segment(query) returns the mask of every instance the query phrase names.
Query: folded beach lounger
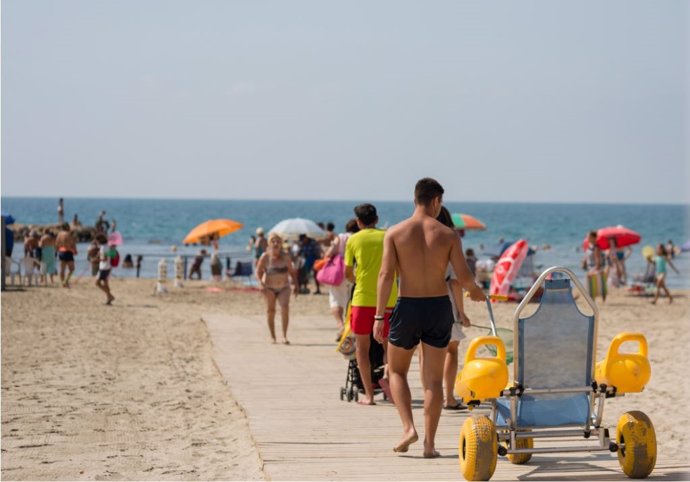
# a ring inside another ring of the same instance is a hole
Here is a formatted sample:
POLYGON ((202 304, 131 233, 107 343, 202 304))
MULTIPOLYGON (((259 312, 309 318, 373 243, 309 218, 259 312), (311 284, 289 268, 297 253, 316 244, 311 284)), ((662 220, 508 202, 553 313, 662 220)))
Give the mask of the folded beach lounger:
POLYGON ((610 451, 618 454, 618 459, 625 474, 633 478, 646 477, 653 470, 656 459, 656 439, 652 423, 646 415, 638 411, 627 412, 619 420, 616 437, 612 441, 608 428, 601 427, 605 400, 619 394, 641 391, 651 376, 645 336, 639 333, 622 333, 612 340, 606 359, 595 363, 598 314, 597 307, 575 275, 569 269, 554 267, 546 270, 537 280, 516 310, 514 317, 514 348, 513 382, 508 384, 508 368, 505 362, 505 348, 499 337, 480 337, 472 341, 466 355, 464 367, 456 382, 456 390, 467 405, 476 406, 482 401, 491 403, 491 414, 467 419, 462 428, 459 447, 461 472, 467 480, 489 480, 493 474, 498 455, 505 456, 514 464, 526 464, 534 453, 544 453, 610 451), (537 291, 544 287, 539 307, 532 314, 523 316, 523 312, 537 291), (572 295, 573 284, 590 308, 591 314, 581 313, 572 295), (477 348, 483 345, 495 345, 496 356, 489 358, 477 358, 477 348), (625 342, 637 343, 638 353, 620 353, 620 346, 625 342), (535 447, 535 440, 544 441, 535 447))

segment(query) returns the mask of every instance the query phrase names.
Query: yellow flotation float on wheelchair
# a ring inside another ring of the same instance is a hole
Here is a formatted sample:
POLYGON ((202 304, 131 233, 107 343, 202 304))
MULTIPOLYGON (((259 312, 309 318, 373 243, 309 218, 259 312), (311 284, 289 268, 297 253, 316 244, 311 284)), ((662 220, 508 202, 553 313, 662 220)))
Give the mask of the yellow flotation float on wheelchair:
MULTIPOLYGON (((629 478, 645 478, 653 471, 656 461, 656 438, 653 425, 648 416, 639 411, 626 412, 619 419, 614 440, 610 440, 609 429, 602 426, 605 399, 629 393, 641 392, 651 378, 647 339, 640 333, 621 333, 613 339, 603 361, 595 362, 598 309, 572 271, 554 266, 542 273, 515 311, 513 381, 509 383, 505 345, 498 336, 486 336, 473 339, 466 353, 464 367, 456 378, 455 391, 471 409, 480 405, 491 407, 490 415, 469 417, 462 426, 458 446, 460 470, 466 480, 490 480, 495 470, 498 456, 506 456, 512 464, 526 464, 533 454, 544 453, 609 451, 617 453, 619 464, 629 478), (539 308, 531 315, 521 318, 521 311, 543 284, 544 289, 539 308), (590 316, 581 313, 573 299, 571 281, 594 312, 590 316), (554 439, 581 438, 584 445, 555 445, 554 439), (479 349, 484 346, 494 347, 496 355, 488 357, 479 357, 479 349), (621 345, 637 343, 637 352, 621 352, 621 345), (547 446, 534 447, 534 439, 552 441, 547 446)), ((487 298, 492 328, 495 334, 495 321, 487 298)))

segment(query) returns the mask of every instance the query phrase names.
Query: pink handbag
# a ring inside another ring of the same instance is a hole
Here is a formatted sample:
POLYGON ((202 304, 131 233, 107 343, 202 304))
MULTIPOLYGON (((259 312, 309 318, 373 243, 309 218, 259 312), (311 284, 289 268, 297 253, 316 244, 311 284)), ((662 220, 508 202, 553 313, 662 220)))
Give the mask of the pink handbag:
POLYGON ((345 269, 343 257, 339 254, 334 256, 317 272, 316 277, 319 283, 327 285, 338 286, 343 282, 345 275, 345 269))

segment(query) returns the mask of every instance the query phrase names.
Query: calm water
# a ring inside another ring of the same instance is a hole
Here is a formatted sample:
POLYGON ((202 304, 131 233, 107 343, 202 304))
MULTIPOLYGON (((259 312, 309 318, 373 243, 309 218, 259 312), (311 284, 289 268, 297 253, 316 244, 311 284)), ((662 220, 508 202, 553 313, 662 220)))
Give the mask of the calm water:
MULTIPOLYGON (((92 199, 65 199, 65 218, 70 221, 76 212, 83 224, 93 225, 100 211, 107 210, 107 220, 116 219, 118 228, 126 241, 120 253, 144 254, 143 276, 155 276, 157 255, 169 254, 171 245, 177 245, 182 253, 195 254, 199 247, 181 247, 181 242, 189 230, 204 220, 214 218, 229 218, 244 223, 244 229, 220 239, 221 251, 232 253, 233 259, 247 258, 245 244, 258 226, 267 230, 284 218, 297 217, 335 223, 338 230, 342 230, 346 221, 352 217, 355 201, 275 201, 92 199)), ((471 214, 482 220, 489 228, 482 232, 467 232, 463 242, 465 247, 472 247, 482 258, 480 246, 490 253, 501 238, 507 241, 525 238, 534 246, 550 245, 551 249, 538 251, 534 263, 544 266, 562 265, 580 272, 579 266, 582 254, 577 251, 587 230, 599 227, 622 224, 640 233, 643 238, 628 262, 629 274, 644 271, 644 261, 640 253, 641 247, 671 240, 679 246, 689 239, 690 206, 677 205, 604 205, 493 203, 450 203, 446 206, 452 211, 471 214)), ((47 224, 57 222, 57 198, 10 198, 2 197, 2 210, 11 213, 21 224, 47 224)), ((376 202, 382 227, 393 225, 411 214, 412 202, 376 202)), ((685 253, 673 260, 682 275, 670 274, 669 285, 677 287, 690 287, 690 253, 685 253)), ((86 246, 80 248, 77 271, 84 270, 86 246)), ((120 269, 119 276, 129 276, 133 273, 120 269)))

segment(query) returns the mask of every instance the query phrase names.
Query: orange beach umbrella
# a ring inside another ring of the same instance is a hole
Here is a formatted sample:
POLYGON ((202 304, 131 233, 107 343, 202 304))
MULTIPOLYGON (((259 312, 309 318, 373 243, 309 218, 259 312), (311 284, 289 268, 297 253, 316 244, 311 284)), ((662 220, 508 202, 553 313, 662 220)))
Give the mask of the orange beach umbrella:
POLYGON ((209 220, 197 226, 188 233, 183 242, 185 244, 189 244, 202 242, 214 236, 219 238, 243 228, 243 224, 233 220, 227 219, 216 219, 212 220, 209 220))

